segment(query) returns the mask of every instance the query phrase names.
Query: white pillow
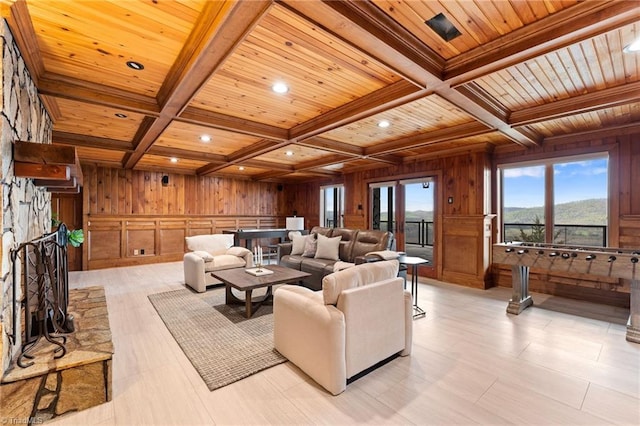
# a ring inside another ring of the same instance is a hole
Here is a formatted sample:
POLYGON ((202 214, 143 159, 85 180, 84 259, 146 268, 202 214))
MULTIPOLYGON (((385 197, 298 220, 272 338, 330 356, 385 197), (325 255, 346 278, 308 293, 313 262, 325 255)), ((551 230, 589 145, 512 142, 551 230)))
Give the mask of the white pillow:
POLYGON ((291 255, 301 255, 303 254, 307 238, 310 236, 308 235, 294 235, 292 239, 292 246, 291 255))
POLYGON ((204 262, 209 262, 213 260, 214 259, 212 255, 209 253, 205 251, 201 250, 195 250, 197 251, 193 251, 193 253, 203 259, 204 262))
POLYGON ((226 251, 226 254, 240 257, 244 257, 247 254, 252 252, 248 249, 243 247, 235 246, 230 248, 226 251))
POLYGON ((339 245, 342 237, 341 236, 330 238, 326 237, 320 234, 318 236, 317 249, 314 257, 317 258, 333 260, 339 260, 339 245))

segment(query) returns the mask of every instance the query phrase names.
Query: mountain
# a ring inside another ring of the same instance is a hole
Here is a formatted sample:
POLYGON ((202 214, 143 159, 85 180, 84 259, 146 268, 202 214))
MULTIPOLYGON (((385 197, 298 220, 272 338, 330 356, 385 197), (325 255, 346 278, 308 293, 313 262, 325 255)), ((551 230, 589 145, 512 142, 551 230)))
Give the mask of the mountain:
MULTIPOLYGON (((607 199, 590 199, 560 204, 555 207, 555 223, 559 224, 592 225, 607 225, 607 199)), ((503 221, 506 223, 534 223, 537 216, 540 220, 544 215, 544 208, 541 206, 528 208, 512 207, 506 207, 504 210, 503 221)))
MULTIPOLYGON (((589 199, 584 200, 560 204, 555 207, 555 219, 556 224, 593 225, 607 226, 607 199, 589 199)), ((505 207, 503 221, 506 223, 536 223, 536 217, 542 219, 544 215, 544 208, 541 206, 528 208, 516 207, 505 207)), ((433 211, 416 210, 406 212, 406 221, 419 221, 423 219, 426 221, 433 221, 433 211)), ((387 220, 387 212, 381 212, 381 219, 383 222, 387 220)))

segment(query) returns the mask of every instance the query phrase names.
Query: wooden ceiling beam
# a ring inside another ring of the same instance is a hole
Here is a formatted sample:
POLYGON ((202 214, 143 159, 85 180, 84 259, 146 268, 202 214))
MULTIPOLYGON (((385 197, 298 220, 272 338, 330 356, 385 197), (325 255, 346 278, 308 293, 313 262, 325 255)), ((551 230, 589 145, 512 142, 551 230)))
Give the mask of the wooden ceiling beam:
POLYGON ((159 92, 158 97, 161 108, 160 116, 149 126, 139 139, 134 152, 128 155, 124 163, 124 168, 133 168, 149 148, 158 138, 175 117, 183 110, 211 76, 232 53, 244 39, 262 16, 266 13, 271 5, 271 0, 257 0, 246 2, 207 2, 189 38, 159 92))
POLYGON ((295 171, 302 171, 324 167, 331 165, 342 163, 355 160, 356 158, 351 156, 335 154, 333 155, 327 156, 317 159, 302 162, 294 166, 295 171))
POLYGON ((521 126, 588 112, 637 102, 640 100, 640 81, 623 85, 552 102, 547 104, 539 105, 522 110, 513 112, 510 116, 508 121, 511 126, 521 126))
POLYGON ((16 43, 34 82, 38 87, 40 78, 44 75, 45 71, 44 61, 39 48, 36 32, 33 26, 31 17, 25 0, 16 0, 10 7, 10 12, 7 21, 14 37, 16 43))
POLYGON ((604 127, 581 132, 577 132, 569 134, 547 137, 544 140, 545 143, 566 143, 583 142, 590 139, 598 139, 610 137, 613 135, 622 136, 640 133, 640 123, 631 123, 628 124, 604 127))
POLYGON ((184 110, 177 118, 176 116, 176 121, 205 126, 228 131, 271 139, 284 141, 289 139, 289 130, 239 118, 227 115, 188 106, 184 110))
POLYGON ((227 160, 226 156, 218 154, 209 153, 205 152, 193 151, 175 148, 153 145, 146 153, 151 155, 155 155, 167 157, 174 157, 184 159, 202 161, 219 164, 225 164, 227 160))
POLYGON ((310 20, 357 49, 372 57, 405 80, 418 87, 424 88, 441 80, 440 76, 445 63, 437 55, 426 53, 419 41, 390 18, 385 16, 376 6, 369 2, 360 1, 356 2, 332 1, 313 2, 305 1, 289 1, 285 0, 277 2, 301 14, 304 18, 310 20), (398 33, 394 35, 390 28, 398 29, 398 33))
POLYGON ((404 161, 404 157, 402 157, 398 155, 389 154, 385 154, 383 155, 375 156, 371 156, 365 157, 368 159, 373 161, 391 164, 395 165, 400 164, 404 161))
POLYGON ((433 92, 419 88, 403 80, 401 80, 371 93, 298 125, 292 128, 289 135, 292 140, 300 141, 334 129, 371 116, 405 104, 424 97, 433 92))
POLYGON ((46 73, 39 81, 38 89, 40 94, 65 99, 96 105, 104 106, 124 111, 154 116, 159 115, 160 109, 155 98, 130 92, 120 89, 91 82, 78 79, 70 79, 67 77, 50 73, 46 73))
POLYGON ((256 160, 247 160, 240 163, 241 164, 248 167, 265 169, 270 170, 276 170, 290 172, 294 172, 294 167, 288 164, 278 163, 270 161, 256 160))
POLYGON ((467 123, 447 128, 429 131, 429 132, 401 138, 372 146, 365 149, 365 155, 370 157, 393 153, 404 150, 408 150, 447 141, 493 132, 494 130, 478 122, 467 123))
POLYGON ((360 156, 364 155, 364 148, 342 142, 320 137, 313 137, 296 143, 298 145, 305 146, 310 148, 319 149, 335 153, 360 157, 360 156))
POLYGON ((264 139, 247 147, 244 147, 228 155, 227 159, 231 165, 232 164, 251 159, 258 156, 265 154, 290 144, 289 141, 275 141, 264 139))
POLYGON ((56 131, 52 131, 52 140, 53 144, 69 145, 79 147, 86 147, 117 151, 122 152, 129 152, 133 151, 133 146, 131 142, 106 138, 56 131))
POLYGON ((453 87, 568 46, 638 21, 638 2, 622 0, 590 0, 571 6, 540 20, 513 31, 495 40, 488 42, 477 48, 449 60, 444 68, 444 80, 453 87))

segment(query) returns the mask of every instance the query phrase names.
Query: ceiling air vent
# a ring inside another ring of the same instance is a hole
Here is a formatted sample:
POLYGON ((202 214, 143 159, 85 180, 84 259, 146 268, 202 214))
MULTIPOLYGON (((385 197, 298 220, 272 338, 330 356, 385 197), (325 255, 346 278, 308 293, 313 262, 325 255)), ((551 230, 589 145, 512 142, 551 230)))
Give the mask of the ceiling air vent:
POLYGON ((448 42, 461 35, 460 31, 446 18, 444 14, 440 13, 428 20, 424 22, 443 39, 448 42))

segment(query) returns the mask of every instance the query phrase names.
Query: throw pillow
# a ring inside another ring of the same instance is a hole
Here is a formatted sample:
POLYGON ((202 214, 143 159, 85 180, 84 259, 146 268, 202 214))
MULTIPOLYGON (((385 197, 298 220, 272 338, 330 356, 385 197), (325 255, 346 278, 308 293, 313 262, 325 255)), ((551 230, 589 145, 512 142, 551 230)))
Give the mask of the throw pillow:
POLYGON ((230 248, 226 251, 226 254, 231 255, 233 255, 239 257, 243 257, 247 254, 252 252, 249 249, 242 247, 235 246, 230 248))
POLYGON ((314 257, 322 259, 337 260, 339 259, 339 246, 342 236, 334 237, 331 238, 318 234, 317 250, 314 257))
POLYGON ((209 253, 205 251, 201 250, 195 250, 197 251, 193 251, 193 253, 203 259, 204 262, 209 262, 213 260, 214 259, 212 255, 209 253))
POLYGON ((295 235, 291 237, 292 241, 292 246, 291 255, 302 255, 304 251, 306 242, 308 235, 295 235))
POLYGON ((316 253, 317 247, 317 240, 314 235, 311 235, 306 238, 304 252, 303 250, 302 256, 305 257, 314 257, 316 253))

